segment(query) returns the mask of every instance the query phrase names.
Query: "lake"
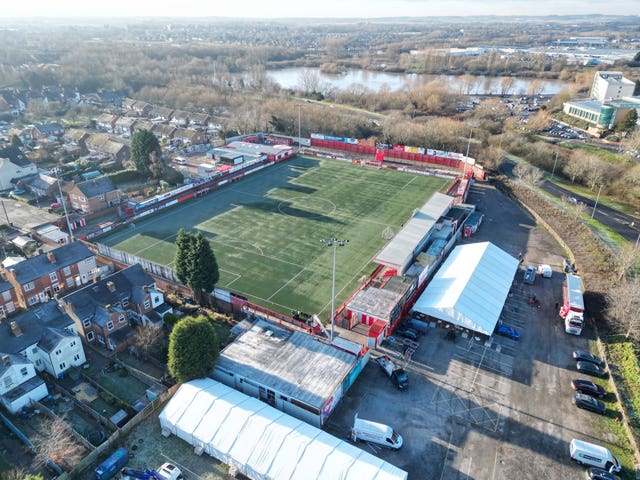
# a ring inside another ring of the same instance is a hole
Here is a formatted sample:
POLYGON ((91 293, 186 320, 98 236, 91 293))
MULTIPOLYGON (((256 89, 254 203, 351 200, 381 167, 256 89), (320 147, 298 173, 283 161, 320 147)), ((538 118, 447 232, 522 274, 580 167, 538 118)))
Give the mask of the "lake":
MULTIPOLYGON (((354 84, 360 84, 373 91, 379 91, 385 84, 390 91, 396 91, 408 88, 416 88, 434 81, 448 85, 453 93, 472 94, 498 94, 502 93, 501 83, 502 77, 475 76, 472 81, 468 81, 462 77, 451 75, 436 75, 375 72, 363 70, 350 70, 343 74, 330 74, 321 72, 319 68, 311 68, 298 67, 278 70, 268 70, 267 75, 283 88, 291 89, 302 88, 302 79, 317 76, 319 81, 319 90, 325 92, 331 89, 345 90, 354 84)), ((557 80, 541 80, 537 93, 552 95, 557 93, 567 84, 557 80)), ((536 79, 528 78, 511 77, 515 81, 508 93, 513 94, 527 94, 530 84, 536 79)))

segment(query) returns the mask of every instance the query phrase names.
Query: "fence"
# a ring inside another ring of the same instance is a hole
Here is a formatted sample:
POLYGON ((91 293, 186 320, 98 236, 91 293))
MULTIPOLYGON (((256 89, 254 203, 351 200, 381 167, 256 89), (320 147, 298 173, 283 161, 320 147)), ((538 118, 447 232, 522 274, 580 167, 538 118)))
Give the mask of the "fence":
POLYGON ((126 252, 118 250, 112 247, 96 242, 94 245, 96 246, 98 254, 108 257, 123 264, 130 265, 140 264, 147 272, 161 277, 172 282, 179 283, 179 282, 173 271, 170 267, 152 262, 148 260, 126 252))

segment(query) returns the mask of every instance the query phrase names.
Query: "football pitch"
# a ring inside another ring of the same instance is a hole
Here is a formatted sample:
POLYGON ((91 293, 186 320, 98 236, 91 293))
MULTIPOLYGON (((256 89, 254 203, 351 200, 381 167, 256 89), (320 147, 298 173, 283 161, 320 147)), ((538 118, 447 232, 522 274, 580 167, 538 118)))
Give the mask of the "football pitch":
POLYGON ((218 286, 246 297, 253 302, 285 314, 298 310, 325 318, 330 314, 331 300, 333 247, 324 246, 321 240, 334 237, 350 240, 347 246, 337 247, 336 274, 336 306, 346 299, 376 267, 370 260, 388 240, 435 191, 443 191, 451 180, 354 165, 333 160, 302 157, 295 157, 220 188, 207 195, 176 206, 137 222, 135 228, 123 230, 102 238, 100 242, 160 264, 171 266, 175 253, 174 241, 180 227, 192 232, 200 232, 208 239, 217 258, 220 271, 218 286))

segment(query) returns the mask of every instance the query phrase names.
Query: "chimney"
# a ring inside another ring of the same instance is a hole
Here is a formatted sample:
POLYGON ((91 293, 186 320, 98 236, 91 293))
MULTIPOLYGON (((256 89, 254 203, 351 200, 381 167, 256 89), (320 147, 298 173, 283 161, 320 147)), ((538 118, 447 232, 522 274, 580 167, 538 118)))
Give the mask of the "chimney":
POLYGON ((109 292, 113 293, 117 290, 116 289, 115 285, 113 281, 107 281, 106 283, 107 289, 108 287, 109 292))
POLYGON ((5 365, 9 365, 10 363, 10 356, 8 355, 3 355, 2 358, 2 363, 5 365))
POLYGON ((110 312, 112 308, 111 304, 107 304, 106 306, 105 304, 105 308, 107 312, 110 312))
POLYGON ((14 321, 11 321, 10 324, 11 330, 13 334, 17 337, 20 337, 23 333, 21 329, 18 324, 14 321))
POLYGON ((55 255, 54 255, 53 251, 49 251, 48 253, 47 251, 47 259, 48 259, 50 263, 54 264, 56 261, 55 255))

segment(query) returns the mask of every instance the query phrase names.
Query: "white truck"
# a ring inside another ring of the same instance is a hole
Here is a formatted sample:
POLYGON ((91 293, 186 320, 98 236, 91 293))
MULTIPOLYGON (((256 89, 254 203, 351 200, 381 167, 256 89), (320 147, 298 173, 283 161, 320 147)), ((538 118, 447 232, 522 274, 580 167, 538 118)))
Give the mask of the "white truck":
POLYGON ((403 442, 403 438, 389 426, 384 424, 358 418, 358 413, 355 414, 353 427, 351 431, 351 438, 354 442, 361 441, 372 443, 396 450, 401 449, 403 442))
POLYGON ((376 361, 382 369, 393 382, 399 390, 405 390, 408 386, 408 378, 406 372, 401 368, 395 365, 389 356, 385 355, 384 356, 377 358, 376 361))

